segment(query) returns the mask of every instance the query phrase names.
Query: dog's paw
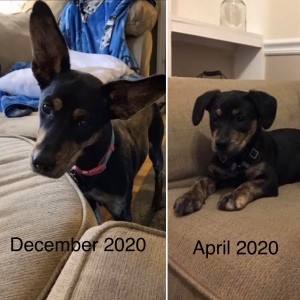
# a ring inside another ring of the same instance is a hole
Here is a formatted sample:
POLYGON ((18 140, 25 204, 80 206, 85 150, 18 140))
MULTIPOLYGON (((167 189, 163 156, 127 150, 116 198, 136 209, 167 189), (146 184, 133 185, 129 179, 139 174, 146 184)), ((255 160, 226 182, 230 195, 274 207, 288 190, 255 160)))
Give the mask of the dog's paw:
POLYGON ((243 209, 247 204, 246 197, 243 195, 235 195, 235 194, 231 192, 222 196, 221 197, 218 203, 218 209, 228 211, 235 211, 243 209))
POLYGON ((181 216, 189 214, 201 209, 203 205, 204 201, 203 201, 192 192, 188 192, 177 198, 173 206, 174 210, 174 211, 177 216, 181 216))

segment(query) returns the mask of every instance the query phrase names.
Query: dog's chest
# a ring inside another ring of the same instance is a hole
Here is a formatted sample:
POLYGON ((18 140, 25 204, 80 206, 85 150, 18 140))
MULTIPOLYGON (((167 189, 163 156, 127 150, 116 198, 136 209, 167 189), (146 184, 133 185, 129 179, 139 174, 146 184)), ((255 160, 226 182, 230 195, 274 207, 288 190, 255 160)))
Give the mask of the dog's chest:
POLYGON ((235 163, 228 167, 224 167, 212 164, 208 167, 208 171, 209 175, 215 178, 219 184, 230 185, 237 186, 248 180, 254 180, 262 175, 267 173, 267 164, 264 162, 259 162, 252 165, 243 165, 235 163))
POLYGON ((97 188, 93 188, 93 189, 89 191, 84 194, 86 198, 92 199, 102 205, 106 206, 109 210, 111 212, 115 215, 120 215, 121 213, 124 209, 126 205, 126 197, 106 193, 103 191, 97 188))

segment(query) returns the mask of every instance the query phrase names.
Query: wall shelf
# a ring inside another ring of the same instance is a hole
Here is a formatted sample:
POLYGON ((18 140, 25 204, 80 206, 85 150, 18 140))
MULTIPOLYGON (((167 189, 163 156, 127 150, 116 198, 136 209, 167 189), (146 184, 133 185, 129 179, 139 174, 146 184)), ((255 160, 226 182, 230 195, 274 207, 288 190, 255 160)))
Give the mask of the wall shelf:
POLYGON ((222 27, 217 25, 204 23, 199 21, 183 18, 175 16, 172 16, 171 27, 171 32, 179 33, 192 36, 216 40, 221 42, 225 42, 252 47, 262 48, 263 44, 263 40, 262 35, 251 33, 229 28, 222 27))
POLYGON ((179 76, 195 76, 195 71, 191 70, 197 65, 197 69, 208 70, 223 68, 227 69, 227 73, 229 73, 231 78, 242 79, 264 79, 265 75, 263 45, 263 36, 259 34, 251 33, 194 20, 172 15, 169 25, 170 35, 172 46, 170 57, 172 64, 172 75, 179 76), (199 51, 191 50, 191 44, 195 45, 199 51), (181 64, 181 56, 184 55, 184 65, 181 64), (186 53, 181 55, 184 51, 186 53))

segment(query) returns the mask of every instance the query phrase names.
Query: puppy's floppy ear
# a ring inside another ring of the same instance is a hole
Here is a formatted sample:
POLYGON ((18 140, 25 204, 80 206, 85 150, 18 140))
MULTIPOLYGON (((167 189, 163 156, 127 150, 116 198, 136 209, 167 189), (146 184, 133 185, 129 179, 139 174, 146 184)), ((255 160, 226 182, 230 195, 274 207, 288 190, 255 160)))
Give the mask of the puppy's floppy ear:
POLYGON ((110 116, 111 119, 128 119, 132 117, 135 113, 156 101, 166 93, 166 75, 156 75, 147 78, 135 81, 131 81, 121 80, 109 83, 103 86, 102 88, 105 98, 107 99, 110 116))
POLYGON ((250 90, 248 94, 250 98, 250 99, 255 106, 258 112, 260 121, 261 124, 264 129, 268 129, 272 124, 274 120, 276 115, 277 105, 277 100, 272 96, 264 92, 252 90, 250 90))
POLYGON ((212 90, 214 91, 209 91, 198 97, 194 105, 192 117, 192 121, 194 126, 198 125, 202 119, 204 114, 204 110, 206 109, 209 110, 213 100, 220 94, 220 90, 212 90))
POLYGON ((67 46, 63 37, 56 23, 56 21, 49 7, 43 1, 35 1, 30 18, 30 30, 32 49, 33 56, 32 69, 34 75, 42 89, 49 85, 52 79, 58 74, 70 69, 70 60, 67 46))

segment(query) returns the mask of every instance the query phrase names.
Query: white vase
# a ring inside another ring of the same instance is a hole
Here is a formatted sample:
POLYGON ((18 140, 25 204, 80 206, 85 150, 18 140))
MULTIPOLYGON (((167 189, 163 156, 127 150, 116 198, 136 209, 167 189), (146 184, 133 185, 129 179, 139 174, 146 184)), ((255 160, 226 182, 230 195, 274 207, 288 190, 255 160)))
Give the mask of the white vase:
POLYGON ((232 28, 234 28, 246 31, 246 7, 245 3, 241 0, 225 0, 221 3, 220 12, 220 25, 232 28))

